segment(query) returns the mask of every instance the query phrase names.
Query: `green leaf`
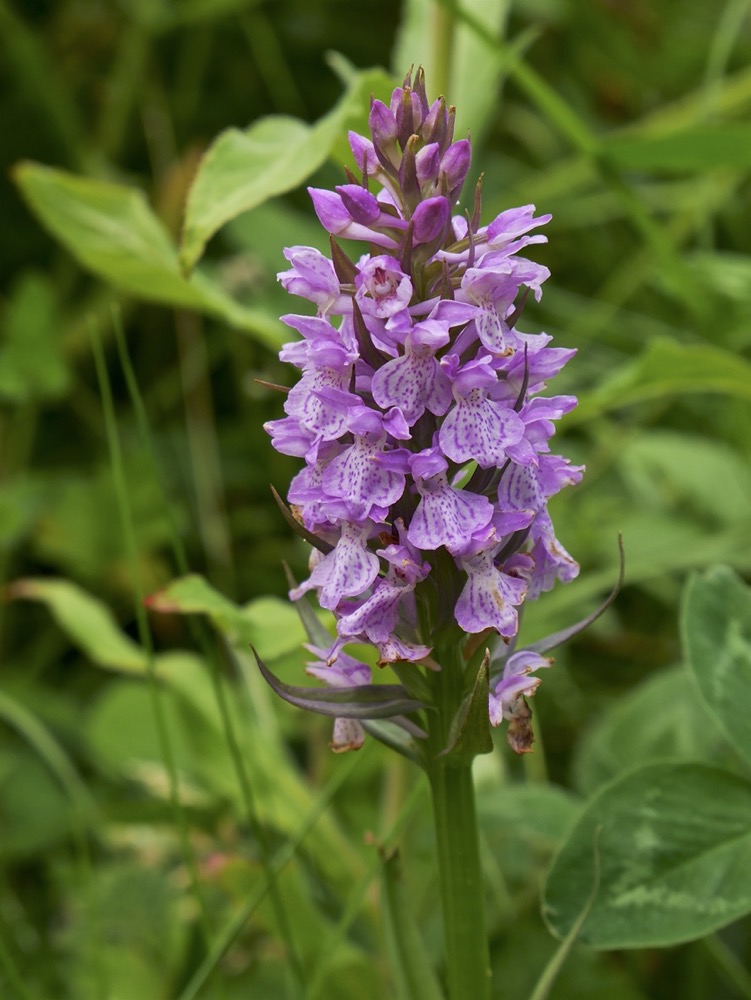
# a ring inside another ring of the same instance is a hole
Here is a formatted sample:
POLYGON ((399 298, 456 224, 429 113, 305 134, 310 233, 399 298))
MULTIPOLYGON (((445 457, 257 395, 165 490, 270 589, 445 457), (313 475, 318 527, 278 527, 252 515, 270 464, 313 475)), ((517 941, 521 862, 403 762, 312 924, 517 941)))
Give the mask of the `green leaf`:
POLYGON ((368 684, 350 688, 318 688, 310 686, 293 686, 280 681, 266 666, 254 650, 257 664, 264 678, 279 697, 302 709, 331 717, 372 720, 390 718, 425 708, 423 703, 409 697, 405 689, 398 685, 368 684))
POLYGON ((42 762, 23 748, 0 750, 0 823, 3 831, 2 850, 5 863, 17 857, 26 857, 47 849, 70 836, 71 828, 70 806, 64 791, 42 762))
POLYGON ((642 510, 660 508, 671 519, 675 517, 676 507, 699 516, 701 528, 706 526, 706 515, 729 526, 751 522, 751 469, 746 455, 714 437, 704 436, 649 427, 645 433, 632 437, 621 451, 619 468, 631 489, 636 507, 642 510), (722 482, 722 490, 716 487, 722 482))
POLYGON ((21 402, 32 399, 55 399, 65 394, 70 384, 69 370, 60 352, 59 319, 54 288, 46 276, 26 271, 6 305, 3 342, 0 348, 0 396, 12 402, 21 402))
POLYGON ((650 343, 642 355, 632 362, 625 364, 617 374, 594 391, 583 396, 577 409, 566 417, 567 426, 626 405, 688 393, 704 393, 709 392, 751 400, 751 364, 737 355, 710 345, 687 345, 665 338, 657 338, 650 343))
MULTIPOLYGON (((553 856, 560 846, 566 833, 581 810, 581 802, 574 794, 554 784, 506 784, 493 788, 490 795, 482 786, 478 787, 477 811, 480 832, 489 849, 489 853, 502 874, 506 896, 510 893, 533 891, 537 894, 541 880, 553 856)), ((512 908, 504 897, 502 912, 509 914, 512 908)))
POLYGON ((654 764, 632 772, 603 787, 589 803, 555 859, 544 889, 544 914, 554 934, 564 938, 576 920, 596 881, 595 850, 600 860, 600 888, 581 933, 581 940, 593 947, 603 949, 669 946, 701 937, 751 912, 751 887, 747 875, 751 861, 751 785, 733 774, 696 764, 654 764))
POLYGON ((689 265, 702 283, 708 287, 712 287, 722 294, 743 304, 747 304, 751 282, 751 260, 747 254, 734 253, 728 251, 712 250, 710 251, 696 251, 688 257, 689 265))
POLYGON ((98 865, 95 878, 67 886, 75 905, 70 907, 66 929, 67 960, 66 973, 71 995, 81 1000, 99 1000, 105 994, 127 1000, 174 995, 180 978, 180 969, 190 938, 190 923, 184 919, 178 888, 170 874, 155 864, 145 865, 138 859, 98 865), (103 981, 109 984, 105 992, 103 981))
POLYGON ((490 652, 486 650, 474 681, 472 689, 465 698, 451 723, 449 744, 440 756, 447 756, 450 761, 470 761, 479 755, 492 753, 494 747, 490 729, 488 710, 489 686, 490 652))
POLYGON ((297 187, 325 162, 337 140, 366 109, 371 91, 383 85, 385 75, 378 69, 355 74, 341 99, 331 111, 312 126, 291 117, 269 116, 260 119, 244 130, 232 128, 220 134, 204 156, 188 196, 180 256, 182 266, 189 271, 201 257, 208 241, 224 224, 274 197, 297 187))
POLYGON ((289 603, 274 597, 261 597, 242 607, 237 606, 215 589, 201 576, 194 574, 176 580, 147 599, 147 604, 152 610, 164 613, 193 614, 206 614, 212 623, 238 647, 246 648, 252 645, 260 648, 267 659, 274 659, 299 648, 305 640, 305 631, 293 606, 289 603))
POLYGON ((751 589, 729 568, 720 566, 693 577, 687 586, 682 611, 681 624, 688 665, 704 701, 746 763, 751 764, 751 589))
POLYGON ((102 602, 90 595, 73 583, 65 580, 42 578, 27 578, 15 582, 8 587, 7 594, 13 598, 39 601, 46 604, 56 621, 71 640, 81 648, 91 660, 104 667, 129 673, 143 673, 146 667, 146 658, 140 647, 120 630, 111 612, 102 602))
POLYGON ((603 152, 612 165, 622 169, 652 171, 693 172, 716 168, 751 168, 751 125, 743 122, 733 122, 719 125, 698 125, 672 134, 638 135, 619 135, 606 139, 603 144, 603 152))
POLYGON ((707 763, 719 764, 719 752, 724 743, 721 733, 702 705, 689 676, 683 666, 658 672, 609 706, 577 746, 574 762, 574 785, 585 794, 591 794, 608 781, 639 764, 646 764, 661 759, 703 760, 707 763))
POLYGON ((259 312, 239 305, 201 273, 187 279, 181 272, 176 250, 163 226, 153 213, 141 191, 121 185, 73 175, 63 171, 27 161, 15 166, 14 178, 29 207, 43 225, 86 269, 130 295, 171 306, 200 310, 216 315, 230 324, 253 333, 265 342, 277 347, 282 338, 282 327, 259 312))

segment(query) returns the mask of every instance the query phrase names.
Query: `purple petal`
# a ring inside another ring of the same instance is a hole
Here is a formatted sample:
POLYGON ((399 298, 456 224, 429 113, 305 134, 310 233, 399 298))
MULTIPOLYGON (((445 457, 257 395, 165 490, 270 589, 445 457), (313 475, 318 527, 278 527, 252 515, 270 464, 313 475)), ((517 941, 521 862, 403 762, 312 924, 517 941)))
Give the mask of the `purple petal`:
POLYGON ((493 507, 488 498, 449 486, 445 473, 426 480, 418 480, 417 485, 421 499, 410 523, 408 537, 412 544, 423 550, 434 550, 444 545, 450 552, 460 550, 469 535, 489 524, 493 516, 493 507))
POLYGON ((386 363, 373 376, 371 388, 375 401, 382 407, 398 406, 409 426, 413 425, 427 409, 439 416, 445 413, 451 402, 451 384, 433 355, 409 352, 402 356, 386 363))
POLYGON ((381 215, 381 208, 375 196, 359 185, 350 184, 337 186, 336 190, 341 197, 343 205, 354 222, 368 226, 377 221, 381 215))
POLYGON ((479 633, 490 627, 496 630, 503 636, 511 637, 516 634, 518 627, 518 617, 514 606, 522 603, 527 589, 523 581, 513 578, 497 569, 493 563, 492 550, 487 550, 469 560, 462 560, 462 565, 469 575, 455 607, 455 618, 462 629, 469 633, 479 633))
POLYGON ((334 609, 344 597, 357 597, 369 588, 377 577, 380 566, 378 557, 367 548, 367 540, 371 527, 370 523, 362 525, 346 522, 342 525, 342 535, 334 550, 317 561, 309 579, 290 592, 290 598, 295 601, 304 593, 313 588, 319 588, 319 602, 323 608, 334 609))
POLYGON ((450 204, 447 198, 442 196, 438 196, 422 201, 415 210, 412 219, 414 225, 413 236, 414 245, 431 242, 440 236, 445 230, 450 220, 451 211, 450 204))
POLYGON ((482 468, 499 467, 506 461, 506 448, 521 441, 524 433, 524 426, 518 415, 511 408, 505 408, 488 399, 481 389, 473 389, 464 397, 460 398, 444 420, 439 432, 439 444, 447 456, 457 462, 464 462, 474 458, 482 468))
POLYGON ((330 463, 324 473, 322 480, 323 489, 329 497, 345 500, 354 517, 361 519, 367 518, 375 506, 389 507, 399 499, 404 491, 405 474, 384 468, 381 459, 383 453, 380 444, 358 437, 352 445, 330 463))

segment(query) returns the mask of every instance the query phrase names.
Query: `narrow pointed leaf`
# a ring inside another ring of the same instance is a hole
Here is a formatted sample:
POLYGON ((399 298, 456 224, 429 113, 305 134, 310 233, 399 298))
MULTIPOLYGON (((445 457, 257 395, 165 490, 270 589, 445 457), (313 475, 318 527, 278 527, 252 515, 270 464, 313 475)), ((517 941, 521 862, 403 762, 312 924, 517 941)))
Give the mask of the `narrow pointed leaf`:
POLYGON ((602 615, 613 602, 623 586, 625 567, 625 557, 622 539, 619 534, 620 569, 618 579, 610 594, 600 606, 591 614, 574 625, 544 638, 537 642, 524 647, 527 650, 542 654, 566 642, 587 628, 602 615))
POLYGON ((471 760, 478 755, 492 753, 493 743, 490 731, 489 710, 489 677, 490 655, 487 650, 477 673, 472 689, 465 699, 452 723, 449 746, 440 756, 447 756, 450 760, 461 761, 471 760))
POLYGON ((383 744, 414 763, 421 764, 420 759, 415 751, 415 744, 408 734, 395 723, 395 719, 387 720, 365 720, 361 723, 368 734, 383 744))
POLYGON ((334 546, 310 532, 295 518, 290 509, 273 485, 270 485, 270 489, 275 500, 285 520, 295 533, 309 544, 325 554, 331 552, 334 546))
POLYGON ((320 688, 288 685, 277 678, 264 664, 254 648, 253 650, 259 669, 266 681, 281 698, 300 708, 331 717, 357 719, 382 719, 420 710, 425 707, 422 703, 410 698, 405 690, 397 685, 364 685, 353 688, 320 688))
MULTIPOLYGON (((318 648, 325 649, 330 647, 332 638, 315 613, 307 595, 302 595, 293 605, 302 623, 309 641, 318 648)), ((288 566, 285 562, 283 565, 289 588, 294 589, 298 585, 288 566)))

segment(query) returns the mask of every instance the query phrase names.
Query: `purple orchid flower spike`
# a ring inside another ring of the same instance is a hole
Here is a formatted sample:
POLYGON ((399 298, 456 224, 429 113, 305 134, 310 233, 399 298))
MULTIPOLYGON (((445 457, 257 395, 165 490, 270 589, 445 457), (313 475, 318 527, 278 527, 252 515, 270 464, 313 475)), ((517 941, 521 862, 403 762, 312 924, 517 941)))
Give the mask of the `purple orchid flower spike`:
POLYGON ((307 671, 328 686, 324 698, 279 692, 331 712, 342 703, 332 745, 337 750, 359 748, 370 723, 380 739, 385 731, 367 706, 377 704, 378 720, 388 719, 388 708, 372 695, 371 668, 345 650, 353 643, 373 647, 372 663, 392 666, 403 686, 393 704, 403 733, 430 730, 425 712, 433 690, 457 671, 452 697, 474 692, 453 729, 456 753, 486 752, 487 738, 474 741, 466 726, 507 724, 519 753, 530 747, 526 701, 541 683, 537 671, 550 665, 540 648, 514 652, 523 604, 577 575, 578 565, 558 539, 547 507, 550 497, 581 479, 583 469, 550 451, 558 421, 577 404, 574 396, 547 395, 547 385, 576 352, 550 346, 551 337, 518 329, 525 301, 539 301, 549 269, 521 255, 546 239, 537 230, 551 219, 530 205, 509 209, 482 226, 479 184, 470 213, 455 211, 471 162, 471 141, 453 137, 454 113, 442 97, 429 103, 421 69, 393 91, 390 102, 371 101, 368 136, 349 133, 350 144, 362 181, 352 172, 336 190, 309 189, 315 211, 331 238, 332 258, 300 245, 284 251, 290 267, 278 276, 285 290, 312 303, 316 315, 288 315, 283 320, 302 336, 280 353, 303 374, 284 400, 285 416, 266 425, 276 449, 306 462, 291 484, 285 515, 314 546, 309 578, 290 592, 303 608, 310 592, 333 616, 333 631, 310 638, 318 659, 307 671), (346 256, 338 238, 361 242, 361 256, 346 256), (486 643, 496 651, 490 668, 476 666, 486 643), (363 693, 362 711, 353 707, 363 693))

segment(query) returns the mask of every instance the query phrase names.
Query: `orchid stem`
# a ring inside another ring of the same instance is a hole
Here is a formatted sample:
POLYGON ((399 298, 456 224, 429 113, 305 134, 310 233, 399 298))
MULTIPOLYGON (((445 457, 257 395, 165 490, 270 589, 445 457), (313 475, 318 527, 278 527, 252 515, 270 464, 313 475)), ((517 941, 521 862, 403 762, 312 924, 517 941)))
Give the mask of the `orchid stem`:
POLYGON ((438 755, 448 746, 450 722, 461 702, 463 691, 463 662, 458 646, 454 649, 446 649, 436 658, 443 668, 432 677, 437 712, 431 714, 428 742, 430 757, 427 768, 431 788, 437 844, 438 864, 443 914, 447 987, 449 1000, 461 1000, 470 996, 475 1000, 490 1000, 491 990, 489 951, 485 917, 484 886, 481 867, 471 760, 457 762, 438 755))

